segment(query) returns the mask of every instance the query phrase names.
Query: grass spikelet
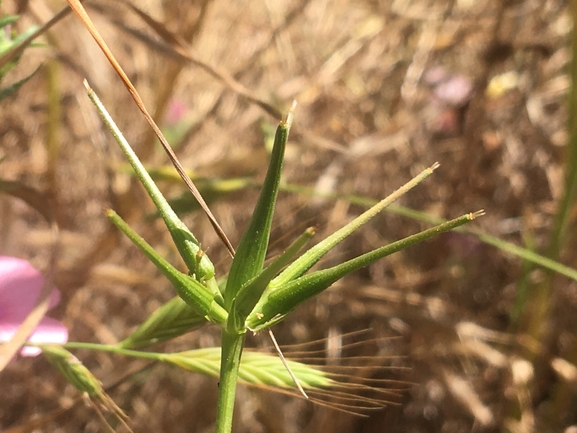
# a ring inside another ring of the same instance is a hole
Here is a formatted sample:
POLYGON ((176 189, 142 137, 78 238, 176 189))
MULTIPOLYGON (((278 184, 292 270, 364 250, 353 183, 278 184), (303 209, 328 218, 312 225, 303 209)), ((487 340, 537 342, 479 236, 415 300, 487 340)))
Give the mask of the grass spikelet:
MULTIPOLYGON (((314 404, 355 415, 366 416, 368 412, 380 409, 387 405, 395 405, 412 383, 400 380, 374 377, 386 370, 406 370, 405 366, 391 365, 403 357, 380 354, 341 356, 352 349, 364 351, 371 346, 376 346, 384 341, 358 337, 366 336, 369 331, 365 330, 343 335, 338 335, 341 354, 336 363, 330 359, 328 351, 330 339, 323 339, 302 344, 283 346, 289 368, 314 404)), ((282 361, 275 352, 266 353, 254 350, 244 350, 239 370, 239 382, 246 385, 299 398, 304 398, 282 361)), ((218 378, 220 371, 220 352, 218 348, 204 348, 190 351, 168 354, 158 354, 157 359, 190 371, 218 378)), ((394 339, 387 339, 387 343, 391 343, 394 339)))
POLYGON ((67 381, 84 394, 91 403, 98 416, 110 431, 115 431, 108 423, 102 413, 110 413, 131 432, 132 431, 125 421, 127 417, 125 413, 121 409, 104 390, 102 384, 82 363, 77 357, 60 346, 54 345, 42 345, 41 348, 44 355, 47 359, 62 375, 67 381))

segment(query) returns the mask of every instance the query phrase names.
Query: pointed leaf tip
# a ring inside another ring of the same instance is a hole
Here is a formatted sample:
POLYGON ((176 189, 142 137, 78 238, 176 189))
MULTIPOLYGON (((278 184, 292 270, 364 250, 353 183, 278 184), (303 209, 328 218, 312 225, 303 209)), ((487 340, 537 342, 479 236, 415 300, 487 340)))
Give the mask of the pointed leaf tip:
MULTIPOLYGON (((199 256, 200 244, 193 234, 179 218, 163 195, 146 169, 94 91, 90 89, 87 82, 85 81, 89 98, 95 106, 102 119, 111 132, 114 138, 129 162, 140 181, 157 208, 183 260, 187 266, 191 275, 201 283, 212 280, 215 273, 214 266, 206 254, 199 256)), ((218 295, 215 291, 214 295, 218 295)))
POLYGON ((458 227, 471 221, 480 212, 470 213, 381 247, 335 266, 298 277, 288 281, 264 294, 246 320, 247 328, 255 332, 266 328, 280 321, 297 306, 303 302, 318 294, 346 275, 361 268, 369 265, 382 258, 436 235, 458 227))
POLYGON ((329 251, 353 232, 359 228, 393 202, 418 184, 432 174, 432 173, 440 164, 436 163, 424 170, 407 183, 396 190, 387 197, 376 204, 355 219, 320 242, 308 250, 290 265, 272 281, 269 291, 281 286, 303 275, 329 251))
POLYGON ((268 169, 259 198, 249 223, 238 245, 237 253, 232 262, 225 292, 225 306, 230 307, 242 286, 261 273, 268 246, 273 217, 282 171, 283 160, 290 127, 292 120, 292 112, 289 112, 285 121, 281 121, 277 129, 268 169))

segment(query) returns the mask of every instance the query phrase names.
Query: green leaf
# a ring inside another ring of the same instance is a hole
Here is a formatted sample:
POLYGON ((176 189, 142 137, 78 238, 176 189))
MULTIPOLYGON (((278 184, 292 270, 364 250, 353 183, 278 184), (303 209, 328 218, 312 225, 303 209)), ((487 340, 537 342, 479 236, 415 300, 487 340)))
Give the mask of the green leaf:
MULTIPOLYGON (((0 53, 0 57, 15 49, 20 45, 23 45, 22 51, 24 48, 23 42, 24 43, 28 37, 32 35, 37 30, 38 26, 32 26, 13 39, 3 31, 0 31, 0 53)), ((16 66, 21 56, 21 52, 10 61, 4 64, 0 69, 0 81, 4 76, 5 74, 16 66)), ((34 44, 28 43, 27 46, 30 46, 34 44)), ((14 17, 9 17, 9 22, 12 18, 14 17)))
MULTIPOLYGON (((14 46, 19 44, 23 42, 24 41, 38 30, 38 26, 31 26, 21 33, 16 36, 12 41, 12 45, 14 46)), ((39 45, 43 45, 41 44, 36 44, 39 45)))
POLYGON ((121 132, 93 90, 88 88, 88 96, 96 107, 103 120, 111 132, 127 158, 161 215, 181 256, 193 277, 201 283, 206 283, 212 293, 215 300, 222 304, 223 300, 214 278, 215 272, 214 266, 207 255, 202 250, 198 241, 187 227, 178 217, 170 206, 121 132))
POLYGON ((249 330, 258 331, 268 327, 282 319, 301 303, 320 293, 329 287, 335 282, 354 271, 366 266, 384 257, 443 232, 451 230, 468 222, 483 214, 483 211, 466 215, 379 248, 333 267, 312 273, 290 281, 263 296, 253 311, 247 318, 246 323, 249 330))
POLYGON ((128 226, 116 212, 108 209, 107 214, 108 218, 144 253, 167 278, 173 285, 181 298, 199 314, 203 316, 208 320, 215 323, 220 324, 226 321, 228 314, 221 305, 217 303, 211 291, 205 286, 191 277, 179 271, 157 253, 150 245, 128 226))
POLYGON ((269 287, 271 291, 280 286, 284 285, 290 281, 303 275, 329 251, 353 232, 364 224, 400 197, 425 179, 439 166, 436 162, 434 165, 423 171, 418 175, 384 199, 379 202, 351 222, 311 248, 288 267, 276 278, 271 283, 269 287))
MULTIPOLYGON (((546 257, 528 249, 517 245, 513 243, 502 240, 495 236, 490 235, 476 228, 461 227, 455 231, 477 237, 481 242, 495 247, 504 252, 543 267, 577 281, 577 269, 565 265, 559 262, 546 257)), ((433 224, 440 224, 445 222, 443 219, 429 215, 429 214, 400 206, 391 206, 389 210, 390 212, 416 220, 433 224)), ((364 205, 370 204, 370 201, 357 197, 350 197, 349 202, 364 205)))
POLYGON ((286 121, 282 121, 278 126, 275 138, 275 142, 264 184, 256 206, 248 226, 242 237, 230 270, 225 295, 225 305, 229 309, 239 290, 242 286, 261 272, 267 251, 273 214, 276 202, 281 175, 284 153, 293 116, 293 112, 289 112, 286 121))

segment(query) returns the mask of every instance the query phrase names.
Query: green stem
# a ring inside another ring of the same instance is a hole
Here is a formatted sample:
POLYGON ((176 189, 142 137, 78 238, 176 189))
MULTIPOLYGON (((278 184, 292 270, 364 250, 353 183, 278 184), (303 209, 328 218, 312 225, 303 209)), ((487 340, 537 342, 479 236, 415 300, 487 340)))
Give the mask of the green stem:
POLYGON ((111 345, 104 345, 96 343, 78 342, 70 342, 60 345, 66 349, 85 349, 104 352, 109 352, 117 354, 145 359, 148 359, 156 361, 160 361, 160 354, 152 352, 148 352, 138 351, 128 349, 124 349, 120 347, 111 345))
MULTIPOLYGON (((577 15, 577 0, 571 0, 569 10, 573 20, 572 42, 572 58, 570 72, 572 82, 569 97, 569 113, 568 126, 569 140, 566 152, 564 195, 560 201, 554 227, 551 235, 549 249, 549 257, 556 260, 559 256, 562 248, 568 246, 575 232, 574 223, 571 227, 571 212, 575 207, 575 203, 577 192, 577 30, 575 26, 577 15)), ((548 427, 553 427, 558 420, 565 418, 570 412, 571 405, 574 400, 574 385, 569 381, 559 381, 555 387, 552 408, 547 420, 548 427)), ((577 345, 574 341, 566 358, 570 363, 577 364, 577 345)), ((541 296, 542 302, 547 301, 546 296, 550 296, 553 276, 549 276, 550 284, 541 296)))
POLYGON ((236 388, 238 378, 238 374, 244 342, 245 334, 230 334, 223 329, 222 334, 222 348, 220 376, 218 397, 217 410, 216 433, 230 433, 232 430, 232 425, 234 409, 236 388))

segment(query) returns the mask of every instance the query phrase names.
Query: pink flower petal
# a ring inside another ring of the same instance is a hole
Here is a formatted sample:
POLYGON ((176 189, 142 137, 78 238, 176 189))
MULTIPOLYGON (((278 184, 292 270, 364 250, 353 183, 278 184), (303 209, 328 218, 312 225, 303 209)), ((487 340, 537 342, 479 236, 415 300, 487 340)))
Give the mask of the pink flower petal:
POLYGON ((24 346, 20 351, 20 355, 26 357, 34 357, 40 355, 42 352, 41 348, 29 346, 24 346))
MULTIPOLYGON (((49 343, 60 344, 65 343, 68 339, 68 330, 62 323, 55 319, 44 317, 28 339, 31 343, 49 343)), ((9 341, 14 335, 21 323, 8 322, 0 323, 0 341, 9 341)), ((41 353, 41 349, 34 347, 23 347, 20 352, 22 356, 36 356, 41 353)))
MULTIPOLYGON (((29 339, 28 341, 35 343, 47 343, 62 344, 67 342, 68 338, 68 329, 59 321, 55 319, 47 317, 44 317, 29 339)), ((20 353, 24 356, 36 356, 40 350, 34 347, 24 347, 20 353), (29 350, 36 351, 36 354, 28 354, 29 350)))
MULTIPOLYGON (((0 255, 0 342, 11 340, 23 321, 32 310, 42 289, 45 280, 41 273, 25 260, 0 255)), ((68 330, 62 323, 54 319, 44 317, 29 337, 29 342, 40 343, 53 343, 57 344, 66 342, 68 338, 68 330)), ((39 348, 25 347, 21 351, 22 356, 35 356, 42 352, 39 348)), ((56 306, 61 298, 58 290, 53 290, 49 302, 49 308, 56 306)))
MULTIPOLYGON (((4 320, 23 321, 32 309, 38 297, 44 283, 44 278, 42 274, 33 267, 28 261, 12 257, 0 256, 0 323, 4 320)), ((60 295, 57 290, 53 290, 50 300, 49 309, 55 307, 58 303, 60 299, 60 295)))
POLYGON ((184 117, 188 110, 185 104, 181 100, 177 99, 172 99, 169 103, 168 109, 165 118, 167 125, 172 126, 176 125, 180 120, 184 117))

